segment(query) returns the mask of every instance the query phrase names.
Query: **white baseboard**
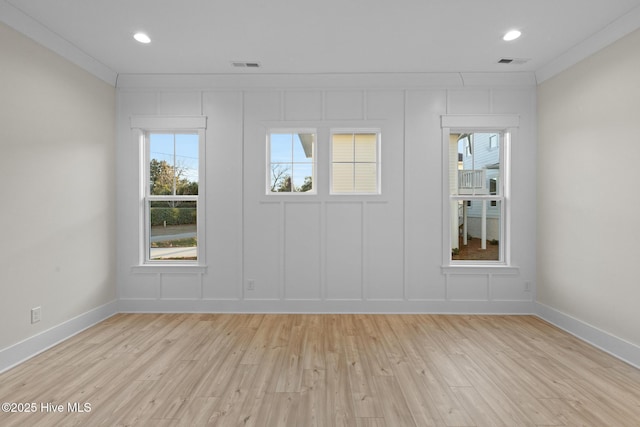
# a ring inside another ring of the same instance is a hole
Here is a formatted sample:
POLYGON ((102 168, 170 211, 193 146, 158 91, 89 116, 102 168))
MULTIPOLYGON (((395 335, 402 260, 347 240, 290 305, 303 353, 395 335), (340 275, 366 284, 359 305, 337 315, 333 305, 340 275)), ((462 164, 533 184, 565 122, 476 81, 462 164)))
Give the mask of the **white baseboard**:
POLYGON ((82 331, 116 314, 118 306, 116 300, 91 310, 40 333, 11 346, 0 350, 0 373, 5 371, 48 349, 82 331))
POLYGON ((552 324, 586 342, 639 369, 640 367, 640 346, 633 344, 599 329, 548 306, 540 303, 535 303, 536 315, 542 319, 552 324))
POLYGON ((202 300, 196 301, 174 300, 120 300, 111 302, 96 308, 7 348, 0 350, 0 373, 17 365, 92 326, 120 312, 270 312, 363 313, 442 313, 475 314, 533 314, 594 346, 635 367, 640 368, 640 346, 628 342, 541 303, 521 302, 469 302, 419 301, 390 303, 389 301, 326 301, 322 302, 308 301, 302 304, 298 301, 280 301, 276 303, 263 301, 224 301, 202 300))
POLYGON ((118 303, 118 311, 125 313, 139 312, 176 313, 324 313, 381 313, 407 314, 416 313, 443 314, 534 314, 534 308, 531 301, 453 301, 431 300, 311 300, 248 300, 166 299, 120 299, 118 303))

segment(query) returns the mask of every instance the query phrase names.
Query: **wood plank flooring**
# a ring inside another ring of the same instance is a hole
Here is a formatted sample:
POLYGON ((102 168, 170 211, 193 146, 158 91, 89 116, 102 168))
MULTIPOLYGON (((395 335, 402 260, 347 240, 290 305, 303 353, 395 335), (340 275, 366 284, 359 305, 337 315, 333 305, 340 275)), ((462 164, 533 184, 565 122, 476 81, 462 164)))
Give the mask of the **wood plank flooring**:
POLYGON ((0 413, 0 426, 285 426, 608 426, 640 426, 640 371, 582 342, 533 316, 365 315, 206 314, 119 314, 0 375, 0 402, 34 405, 32 413, 0 413))

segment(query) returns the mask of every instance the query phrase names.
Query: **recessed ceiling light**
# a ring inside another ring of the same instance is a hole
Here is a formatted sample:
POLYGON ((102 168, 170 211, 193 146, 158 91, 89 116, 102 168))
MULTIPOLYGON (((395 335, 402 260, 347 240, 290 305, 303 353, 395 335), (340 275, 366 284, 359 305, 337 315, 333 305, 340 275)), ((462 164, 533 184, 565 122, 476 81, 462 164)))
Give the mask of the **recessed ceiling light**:
POLYGON ((137 33, 133 35, 134 39, 139 42, 145 44, 147 44, 151 42, 151 40, 147 34, 140 32, 137 33))
POLYGON ((510 30, 503 36, 503 40, 508 41, 512 41, 520 37, 521 36, 521 32, 517 30, 510 30))

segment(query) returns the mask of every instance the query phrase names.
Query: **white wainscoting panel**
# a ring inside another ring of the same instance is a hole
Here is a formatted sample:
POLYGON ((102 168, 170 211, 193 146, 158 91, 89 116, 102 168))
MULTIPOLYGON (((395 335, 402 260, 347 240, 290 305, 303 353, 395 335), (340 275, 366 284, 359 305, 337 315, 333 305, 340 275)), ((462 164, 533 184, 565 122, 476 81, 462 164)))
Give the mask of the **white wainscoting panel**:
POLYGON ((302 120, 323 120, 323 91, 285 91, 284 115, 284 119, 289 121, 302 120))
POLYGON ((338 202, 325 204, 326 230, 326 299, 355 299, 359 300, 363 298, 363 231, 362 227, 363 209, 363 204, 358 202, 338 202))
POLYGON ((200 274, 178 274, 166 273, 161 275, 161 299, 202 299, 202 278, 200 274))
POLYGON ((329 120, 364 120, 364 91, 327 91, 325 95, 325 118, 329 120))
POLYGON ((365 247, 364 255, 365 269, 365 295, 366 299, 401 300, 405 298, 404 281, 404 258, 403 219, 402 210, 390 203, 380 202, 382 203, 365 203, 364 207, 365 223, 364 237, 365 247))
POLYGON ((205 311, 326 312, 365 311, 508 312, 527 312, 535 292, 524 290, 525 282, 535 287, 535 242, 529 231, 535 229, 535 216, 525 214, 535 207, 535 191, 513 197, 519 217, 513 221, 517 262, 525 275, 458 274, 442 272, 443 254, 441 115, 453 114, 489 114, 497 112, 518 115, 524 125, 520 131, 513 169, 515 183, 526 182, 519 172, 535 170, 531 154, 534 150, 535 88, 524 84, 499 87, 416 87, 417 80, 407 77, 408 88, 403 90, 396 80, 392 86, 329 86, 300 86, 300 79, 288 86, 285 79, 275 79, 279 84, 245 87, 195 87, 190 83, 182 90, 174 78, 169 88, 129 87, 118 90, 118 293, 124 311, 205 311), (187 272, 147 272, 131 268, 138 264, 139 228, 138 204, 139 150, 129 128, 130 116, 159 114, 202 115, 207 116, 206 145, 206 257, 203 270, 187 272), (378 195, 331 195, 329 189, 331 128, 380 128, 382 193, 378 195), (271 128, 301 128, 317 128, 317 194, 298 195, 266 194, 266 132, 271 128))
POLYGON ((454 301, 487 301, 489 298, 489 277, 486 275, 460 275, 450 274, 447 278, 447 299, 454 301))
POLYGON ((322 296, 322 238, 321 221, 322 205, 317 202, 302 202, 298 203, 284 203, 284 245, 283 252, 284 260, 284 299, 306 299, 319 300, 322 296))

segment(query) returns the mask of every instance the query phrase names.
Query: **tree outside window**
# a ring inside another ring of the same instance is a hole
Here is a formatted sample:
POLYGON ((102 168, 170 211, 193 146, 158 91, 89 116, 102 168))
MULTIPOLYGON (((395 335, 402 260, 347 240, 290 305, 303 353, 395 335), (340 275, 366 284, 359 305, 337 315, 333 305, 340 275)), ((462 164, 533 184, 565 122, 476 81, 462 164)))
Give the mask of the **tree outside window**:
POLYGON ((148 181, 146 201, 148 224, 148 251, 147 258, 151 261, 194 261, 198 259, 197 243, 198 203, 199 135, 195 133, 151 133, 146 135, 148 150, 148 181))
POLYGON ((268 134, 268 164, 267 193, 315 193, 314 183, 315 169, 315 151, 316 133, 312 130, 288 130, 283 131, 273 131, 268 134))

